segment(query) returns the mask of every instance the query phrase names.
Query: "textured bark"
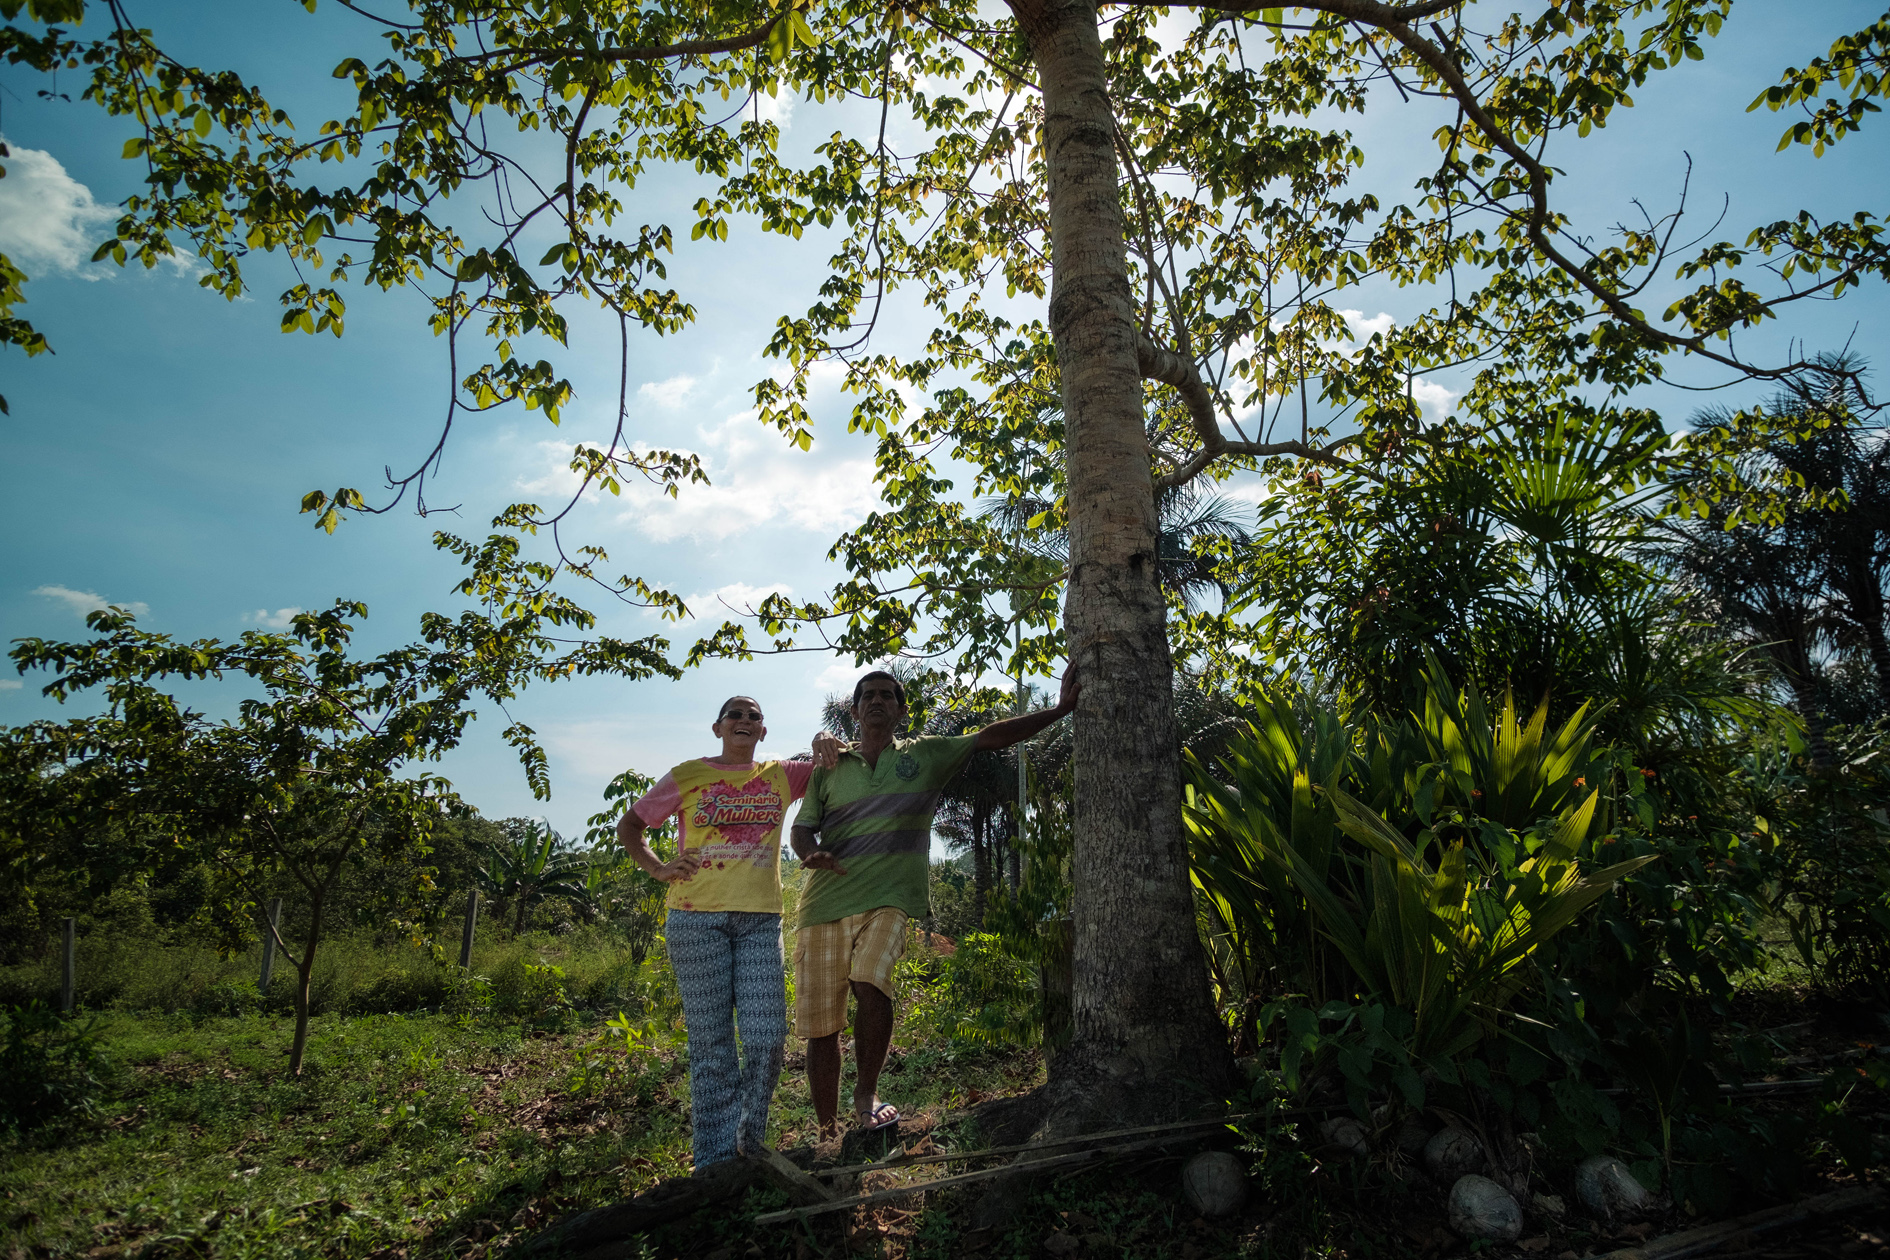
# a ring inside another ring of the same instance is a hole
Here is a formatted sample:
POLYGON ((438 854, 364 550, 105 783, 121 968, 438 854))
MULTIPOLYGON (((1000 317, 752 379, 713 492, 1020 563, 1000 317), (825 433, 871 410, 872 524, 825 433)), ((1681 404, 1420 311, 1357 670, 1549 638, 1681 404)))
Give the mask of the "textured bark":
POLYGON ((1179 1111, 1204 1097, 1219 1098, 1232 1066, 1212 1005, 1195 925, 1180 813, 1180 768, 1164 604, 1155 566, 1157 515, 1143 423, 1142 387, 1106 74, 1094 4, 1075 0, 1011 0, 1030 44, 1045 102, 1044 149, 1048 171, 1053 275, 1049 319, 1058 357, 1066 425, 1071 562, 1066 611, 1070 656, 1085 684, 1073 731, 1075 788, 1073 1039, 1053 1065, 1051 1129, 1062 1133, 1179 1111))

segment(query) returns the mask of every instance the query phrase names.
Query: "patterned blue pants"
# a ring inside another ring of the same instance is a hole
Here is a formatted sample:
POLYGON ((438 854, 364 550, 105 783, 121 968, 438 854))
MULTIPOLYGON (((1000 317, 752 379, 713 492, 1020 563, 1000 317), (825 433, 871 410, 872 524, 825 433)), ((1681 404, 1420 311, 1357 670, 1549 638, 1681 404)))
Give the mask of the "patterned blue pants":
POLYGON ((765 1139, 769 1106, 782 1068, 787 1028, 780 915, 775 913, 670 910, 664 931, 683 1006, 689 1049, 694 1165, 698 1169, 735 1157, 739 1150, 759 1150, 765 1139), (738 1063, 735 1019, 739 1019, 742 1061, 738 1063))

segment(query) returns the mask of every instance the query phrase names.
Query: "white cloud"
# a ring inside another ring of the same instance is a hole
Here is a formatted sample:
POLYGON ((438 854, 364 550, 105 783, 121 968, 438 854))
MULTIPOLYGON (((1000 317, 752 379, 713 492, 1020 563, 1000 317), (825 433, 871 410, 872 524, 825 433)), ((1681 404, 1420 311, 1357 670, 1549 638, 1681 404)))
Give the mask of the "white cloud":
POLYGON ((30 593, 63 602, 74 614, 82 617, 88 613, 115 605, 136 617, 148 616, 150 610, 148 604, 141 601, 108 600, 96 593, 76 590, 60 585, 42 585, 30 593))
POLYGON ((1411 389, 1412 396, 1429 419, 1435 422, 1448 416, 1459 399, 1463 396, 1462 391, 1453 391, 1439 383, 1419 377, 1414 379, 1411 389))
POLYGON ((685 485, 676 500, 645 484, 627 484, 624 493, 634 506, 621 518, 657 543, 685 538, 719 540, 755 530, 789 528, 811 531, 828 537, 858 524, 879 501, 871 458, 829 458, 818 445, 813 452, 802 452, 785 441, 778 433, 757 423, 753 412, 740 412, 701 432, 700 454, 711 485, 685 485))
POLYGON ((883 659, 868 665, 855 664, 851 659, 842 657, 836 660, 816 675, 811 684, 814 689, 822 695, 836 695, 850 697, 854 686, 859 679, 872 670, 886 668, 889 662, 883 659))
MULTIPOLYGON (((598 780, 608 780, 636 762, 637 724, 620 719, 604 719, 565 721, 554 724, 542 736, 542 743, 555 758, 558 774, 598 780)), ((574 838, 581 838, 581 831, 574 838)))
POLYGON ((640 386, 639 395, 657 406, 669 409, 678 407, 696 383, 696 378, 686 375, 679 375, 660 382, 647 382, 640 386))
POLYGON ((0 249, 31 274, 36 268, 71 272, 89 261, 103 234, 104 226, 117 216, 115 208, 97 203, 86 186, 71 177, 60 162, 46 151, 9 145, 10 155, 3 163, 7 174, 0 181, 0 249))
MULTIPOLYGON (((546 440, 534 444, 544 462, 538 476, 519 478, 515 483, 519 489, 537 494, 552 493, 562 498, 576 493, 581 483, 581 473, 572 467, 576 458, 572 446, 558 440, 546 440)), ((605 443, 584 440, 575 444, 578 449, 601 452, 609 449, 605 443)), ((597 501, 604 493, 594 480, 584 495, 589 501, 597 501)), ((618 454, 622 458, 630 452, 629 445, 619 443, 618 454)), ((635 473, 625 469, 627 476, 636 477, 635 473)))
POLYGON ((1214 485, 1214 493, 1238 502, 1255 505, 1275 496, 1277 491, 1274 485, 1257 474, 1241 473, 1214 485))
POLYGON ((0 679, 0 691, 10 691, 22 689, 24 685, 22 681, 15 679, 0 679))
POLYGON ((269 629, 286 630, 291 626, 293 618, 304 610, 292 606, 278 609, 272 612, 266 609, 259 609, 244 614, 242 620, 246 623, 253 623, 269 629))
POLYGON ((792 113, 797 99, 791 92, 778 95, 763 95, 758 98, 757 109, 761 120, 774 122, 780 132, 785 133, 790 127, 792 113))
POLYGON ((792 587, 782 583, 756 586, 741 582, 726 584, 712 592, 693 594, 684 598, 698 620, 724 620, 731 616, 746 616, 772 594, 792 595, 792 587))
POLYGON ((1345 320, 1355 339, 1360 342, 1368 341, 1371 336, 1388 332, 1395 324, 1394 316, 1382 311, 1376 315, 1367 318, 1359 309, 1343 309, 1338 312, 1345 320))
POLYGON ((871 669, 871 665, 856 665, 846 659, 839 659, 815 675, 814 689, 825 695, 838 695, 843 691, 852 691, 852 685, 860 679, 860 675, 871 669))

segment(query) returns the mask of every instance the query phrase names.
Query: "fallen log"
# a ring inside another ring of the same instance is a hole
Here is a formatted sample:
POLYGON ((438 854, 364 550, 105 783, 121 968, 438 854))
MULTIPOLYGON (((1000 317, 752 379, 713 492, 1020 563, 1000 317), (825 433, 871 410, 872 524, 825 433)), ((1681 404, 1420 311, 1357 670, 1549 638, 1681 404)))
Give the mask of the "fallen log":
POLYGON ((857 1176, 865 1173, 948 1162, 967 1162, 978 1159, 1062 1148, 1150 1134, 1214 1128, 1250 1120, 1287 1118, 1329 1114, 1350 1109, 1346 1104, 1285 1109, 1274 1112, 1254 1112, 1080 1135, 1064 1138, 961 1151, 914 1155, 896 1154, 870 1164, 840 1165, 812 1170, 811 1175, 817 1177, 857 1176))
POLYGON ((525 1248, 529 1255, 556 1253, 579 1260, 614 1260, 634 1254, 629 1244, 637 1234, 682 1219, 710 1205, 736 1198, 764 1178, 763 1166, 757 1161, 733 1160, 715 1165, 691 1176, 668 1179, 632 1199, 583 1212, 536 1236, 525 1248))
POLYGON ((787 1193, 792 1201, 798 1204, 813 1204, 831 1201, 836 1195, 811 1175, 801 1169, 780 1152, 764 1146, 759 1155, 749 1157, 754 1163, 762 1179, 787 1193))
POLYGON ((874 1163, 857 1165, 839 1165, 812 1170, 813 1177, 855 1176, 867 1173, 948 1162, 961 1162, 1029 1152, 1054 1150, 1152 1134, 1214 1128, 1257 1117, 1260 1112, 1239 1115, 1208 1118, 1081 1135, 1064 1138, 961 1151, 912 1155, 896 1154, 874 1163))
POLYGON ((1683 1260, 1715 1250, 1730 1240, 1745 1235, 1755 1235, 1839 1215, 1873 1205, 1882 1199, 1882 1190, 1874 1185, 1846 1188, 1792 1203, 1761 1210, 1744 1216, 1655 1239, 1636 1247, 1620 1249, 1606 1255, 1600 1260, 1683 1260))

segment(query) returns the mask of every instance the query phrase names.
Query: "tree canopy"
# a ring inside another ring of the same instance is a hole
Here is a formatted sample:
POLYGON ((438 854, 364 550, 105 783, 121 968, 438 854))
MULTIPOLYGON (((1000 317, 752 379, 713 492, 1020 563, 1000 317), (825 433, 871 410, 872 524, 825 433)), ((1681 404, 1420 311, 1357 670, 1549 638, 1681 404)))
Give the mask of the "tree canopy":
MULTIPOLYGON (((522 402, 555 420, 572 392, 560 356, 575 305, 602 306, 629 337, 678 331, 694 314, 665 271, 682 225, 638 223, 637 185, 658 165, 693 168, 704 180, 689 238, 718 241, 743 224, 796 240, 817 227, 831 243, 827 279, 804 312, 782 316, 765 350, 786 366, 754 386, 761 420, 806 447, 810 372, 836 360, 855 399, 848 425, 876 435, 883 508, 836 545, 851 576, 823 600, 764 602, 757 623, 775 650, 815 642, 855 656, 946 655, 968 677, 1004 660, 1020 675, 1067 656, 1087 677, 1075 738, 1076 1036, 1058 1071, 1100 1115, 1135 1081, 1224 1077, 1225 1061, 1201 1050, 1208 1000, 1174 978, 1200 969, 1184 866, 1171 671, 1178 598, 1159 581, 1159 494, 1240 471, 1382 482, 1492 430, 1532 441, 1570 407, 1592 418, 1583 431, 1627 433, 1621 397, 1690 358, 1735 379, 1789 380, 1815 360, 1749 353, 1741 333, 1890 273, 1878 214, 1841 205, 1695 237, 1677 207, 1609 232, 1569 216, 1558 156, 1618 116, 1651 79, 1707 57, 1731 0, 1552 0, 1519 12, 1456 0, 1314 0, 1289 9, 1018 0, 992 13, 969 0, 887 5, 856 0, 630 4, 621 0, 345 0, 363 45, 334 69, 354 89, 350 110, 311 128, 294 125, 274 88, 172 58, 122 0, 0 0, 0 48, 13 64, 90 69, 86 98, 139 126, 125 150, 148 174, 99 256, 151 266, 180 250, 197 256, 207 289, 239 297, 257 250, 286 256, 300 279, 281 294, 284 330, 342 333, 350 284, 419 289, 450 357, 451 388, 429 453, 376 501, 352 486, 310 491, 302 506, 331 531, 349 511, 384 511, 424 484, 460 413, 522 402), (1358 186, 1364 152, 1344 124, 1364 110, 1408 111, 1435 129, 1436 165, 1401 202, 1358 186), (772 91, 869 105, 877 131, 834 134, 806 161, 792 160, 749 102, 772 91), (1069 534, 1067 565, 1054 572, 974 508, 977 495, 1049 503, 1030 523, 1069 534), (1422 311, 1358 344, 1337 305, 1341 291, 1370 281, 1409 288, 1422 311), (1459 370, 1470 384, 1454 417, 1427 423, 1413 402, 1415 375, 1459 370), (896 353, 874 334, 916 300, 932 325, 917 353, 896 353), (1158 39, 1157 21, 1174 10, 1191 15, 1180 39, 1158 39), (1672 280, 1681 288, 1658 316, 1637 305, 1672 280), (924 137, 915 148, 891 142, 893 121, 924 137), (945 460, 970 465, 973 485, 956 484, 945 460)), ((1876 109, 1890 37, 1889 18, 1836 36, 1828 53, 1756 87, 1753 108, 1807 110, 1780 141, 1836 154, 1876 109)), ((572 453, 581 484, 615 491, 636 476, 678 493, 704 474, 695 458, 638 440, 624 373, 610 440, 572 453)), ((633 574, 598 578, 599 552, 566 546, 558 530, 575 501, 510 507, 501 524, 549 531, 561 561, 623 598, 679 613, 682 601, 633 574)), ((689 657, 753 651, 746 626, 729 623, 689 657)))

